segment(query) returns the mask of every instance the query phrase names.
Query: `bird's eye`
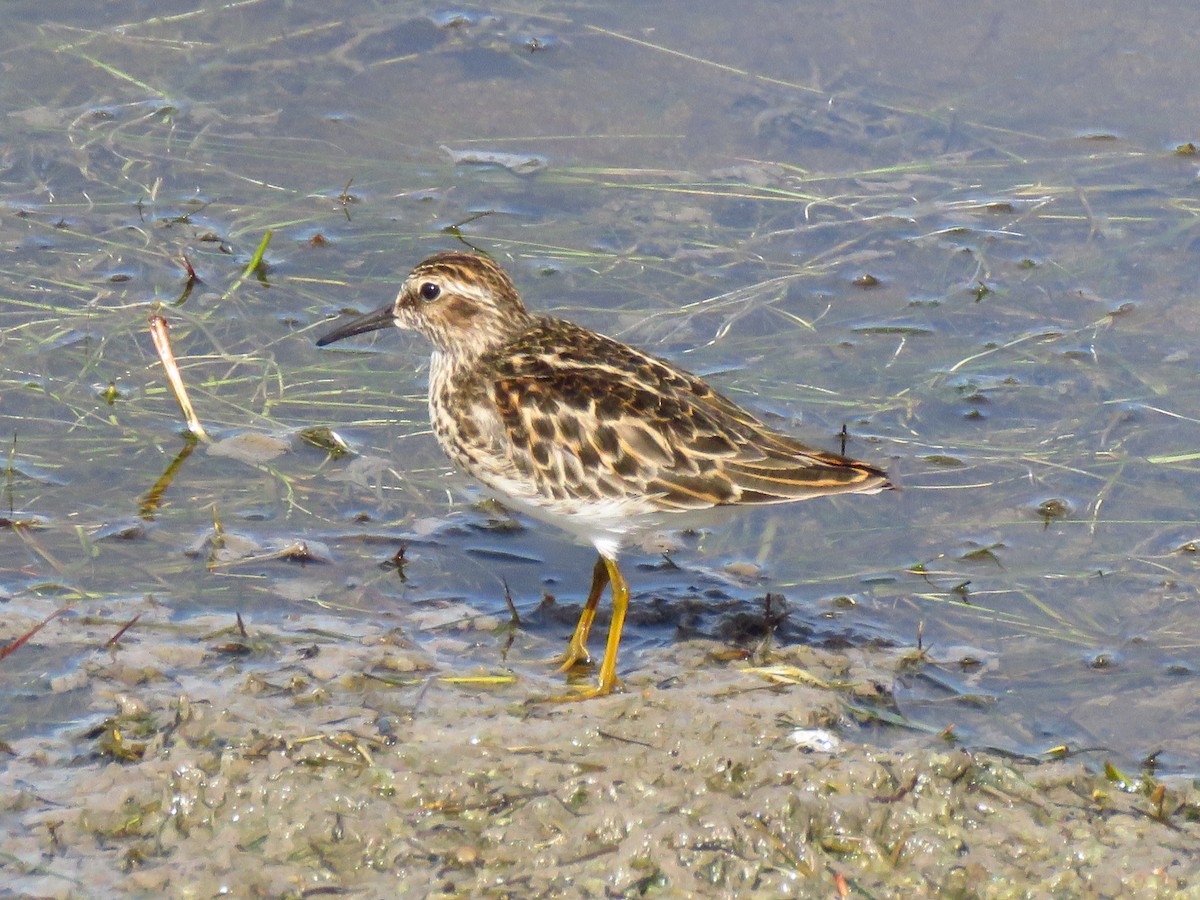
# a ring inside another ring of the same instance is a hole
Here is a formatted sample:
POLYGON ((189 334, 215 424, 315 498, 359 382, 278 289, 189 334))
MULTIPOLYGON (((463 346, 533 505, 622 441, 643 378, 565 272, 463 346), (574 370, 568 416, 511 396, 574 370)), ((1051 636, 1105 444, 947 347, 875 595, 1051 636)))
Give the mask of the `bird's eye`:
POLYGON ((433 282, 425 282, 419 286, 419 295, 426 301, 432 301, 438 298, 441 292, 440 286, 433 282))

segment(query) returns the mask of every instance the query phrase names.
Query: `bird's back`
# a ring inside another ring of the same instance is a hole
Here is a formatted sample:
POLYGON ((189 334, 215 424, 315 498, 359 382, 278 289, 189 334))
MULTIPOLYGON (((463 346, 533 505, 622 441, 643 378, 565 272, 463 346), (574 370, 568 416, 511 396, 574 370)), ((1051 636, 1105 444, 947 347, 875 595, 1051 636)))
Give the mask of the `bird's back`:
POLYGON ((779 503, 838 493, 871 493, 890 488, 886 474, 878 468, 817 450, 771 429, 693 375, 669 363, 562 319, 538 318, 510 340, 460 371, 433 372, 430 402, 435 431, 447 452, 478 479, 511 498, 565 516, 664 513, 735 504, 779 503))

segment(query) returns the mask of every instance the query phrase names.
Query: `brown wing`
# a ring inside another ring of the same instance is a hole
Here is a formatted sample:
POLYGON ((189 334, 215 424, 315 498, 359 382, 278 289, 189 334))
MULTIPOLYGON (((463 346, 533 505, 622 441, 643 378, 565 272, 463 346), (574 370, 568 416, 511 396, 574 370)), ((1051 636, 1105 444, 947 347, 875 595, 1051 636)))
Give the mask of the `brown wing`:
POLYGON ((565 321, 544 319, 493 359, 492 399, 516 452, 512 462, 544 495, 558 499, 598 500, 648 496, 657 507, 667 510, 700 509, 731 503, 775 503, 845 492, 873 492, 890 487, 883 470, 816 450, 770 429, 689 372, 565 321))

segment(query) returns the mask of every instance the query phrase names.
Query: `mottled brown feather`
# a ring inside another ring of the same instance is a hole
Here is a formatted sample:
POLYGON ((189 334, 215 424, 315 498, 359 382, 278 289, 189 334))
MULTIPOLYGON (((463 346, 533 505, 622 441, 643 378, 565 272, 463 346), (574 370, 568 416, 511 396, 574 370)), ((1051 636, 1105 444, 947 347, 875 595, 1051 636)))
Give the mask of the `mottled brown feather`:
MULTIPOLYGON (((840 492, 879 489, 886 485, 886 474, 874 467, 819 451, 772 430, 694 376, 666 362, 574 324, 558 319, 536 318, 503 345, 483 355, 455 379, 456 406, 477 422, 490 401, 500 427, 490 429, 491 439, 480 451, 489 458, 509 454, 512 468, 531 481, 531 491, 547 496, 559 494, 586 502, 622 496, 648 498, 662 511, 705 508, 732 503, 777 503, 840 492), (472 404, 462 404, 464 392, 476 395, 472 404), (531 448, 529 435, 541 437, 531 448)), ((468 464, 475 475, 488 484, 488 472, 468 464)))

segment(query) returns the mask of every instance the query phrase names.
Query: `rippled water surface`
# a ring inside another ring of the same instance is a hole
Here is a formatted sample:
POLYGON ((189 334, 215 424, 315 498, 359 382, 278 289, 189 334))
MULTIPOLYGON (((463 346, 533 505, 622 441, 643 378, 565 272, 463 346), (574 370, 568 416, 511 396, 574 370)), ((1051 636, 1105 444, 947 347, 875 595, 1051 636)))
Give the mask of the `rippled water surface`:
MULTIPOLYGON (((550 528, 507 516, 451 470, 429 434, 423 393, 429 348, 414 336, 388 333, 318 351, 312 341, 338 312, 379 307, 419 258, 466 242, 501 259, 536 310, 569 317, 678 361, 778 427, 835 450, 846 427, 849 453, 888 467, 902 491, 760 510, 624 557, 634 597, 622 668, 636 669, 641 651, 689 637, 752 648, 772 626, 776 639, 908 656, 881 716, 978 745, 1036 754, 1063 745, 1193 773, 1200 762, 1197 485, 1200 207, 1200 98, 1193 86, 1200 16, 1191 5, 1090 5, 917 2, 901 17, 880 4, 529 4, 493 8, 413 5, 13 3, 0 46, 0 439, 3 449, 0 591, 6 641, 61 613, 0 664, 0 719, 10 734, 91 720, 88 666, 133 642, 163 642, 163 672, 176 649, 203 647, 240 673, 273 663, 225 642, 237 616, 309 633, 346 633, 381 620, 422 642, 475 615, 506 621, 505 584, 526 623, 521 637, 549 653, 566 637, 586 588, 592 555, 550 528), (146 326, 155 311, 167 319, 184 378, 214 445, 188 443, 146 326), (333 428, 354 452, 338 458, 312 428, 333 428), (269 231, 263 266, 246 269, 269 231)), ((444 664, 521 671, 528 659, 504 657, 506 634, 484 630, 469 657, 444 664)))

